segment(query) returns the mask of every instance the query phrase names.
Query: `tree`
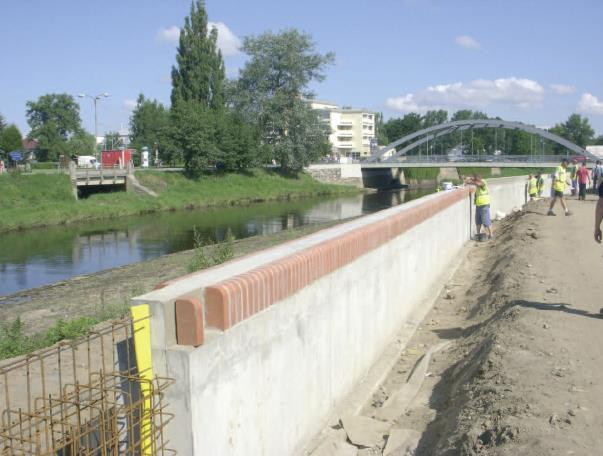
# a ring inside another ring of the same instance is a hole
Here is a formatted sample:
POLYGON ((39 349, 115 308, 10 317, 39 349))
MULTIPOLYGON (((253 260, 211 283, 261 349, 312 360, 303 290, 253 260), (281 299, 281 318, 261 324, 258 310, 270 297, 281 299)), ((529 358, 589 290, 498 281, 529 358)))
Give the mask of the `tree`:
POLYGON ((276 34, 268 32, 256 37, 246 37, 242 49, 249 57, 237 83, 234 99, 234 106, 248 122, 256 125, 260 132, 263 143, 268 145, 272 155, 280 164, 282 169, 300 169, 314 159, 329 151, 328 132, 318 115, 305 100, 311 98, 312 94, 308 87, 314 81, 324 81, 324 71, 334 61, 334 53, 319 54, 315 49, 315 45, 310 36, 291 28, 276 34))
POLYGON ((119 134, 119 132, 115 131, 106 132, 104 139, 104 148, 107 150, 114 150, 119 149, 119 147, 123 145, 122 140, 119 134))
POLYGON ((572 114, 564 123, 555 125, 550 131, 582 147, 584 147, 592 142, 595 133, 589 122, 588 118, 582 116, 578 114, 572 114))
POLYGON ((1 113, 0 115, 0 134, 2 131, 7 125, 5 120, 1 113))
POLYGON ((219 155, 219 140, 216 129, 221 122, 225 103, 224 98, 224 66, 221 53, 217 47, 218 29, 208 30, 207 14, 202 0, 197 0, 191 4, 190 16, 186 17, 184 25, 180 32, 180 39, 176 57, 177 63, 172 69, 172 82, 170 127, 165 135, 170 143, 165 149, 172 160, 179 152, 184 159, 187 172, 192 175, 199 175, 205 168, 214 164, 219 155))
POLYGON ((218 33, 215 27, 208 31, 208 24, 204 1, 198 0, 191 4, 190 16, 186 17, 184 25, 180 32, 179 43, 176 59, 177 65, 172 68, 172 90, 171 97, 172 107, 176 107, 181 102, 195 102, 204 108, 215 110, 221 110, 224 105, 223 85, 224 81, 224 66, 221 52, 217 47, 217 41, 218 33))
POLYGON ((600 135, 594 139, 593 142, 594 145, 603 145, 603 135, 600 135))
POLYGON ((0 133, 0 149, 6 152, 10 152, 16 150, 20 150, 22 147, 22 136, 17 126, 12 124, 3 129, 0 133))
POLYGON ((70 137, 66 145, 65 149, 65 153, 67 157, 83 155, 94 155, 96 151, 96 140, 95 136, 84 131, 80 130, 70 137))
POLYGON ((130 117, 131 146, 136 149, 141 150, 144 146, 148 147, 151 151, 158 151, 162 160, 167 161, 168 157, 164 155, 164 150, 170 149, 168 144, 169 139, 168 132, 170 119, 169 112, 163 105, 156 100, 145 99, 144 95, 140 94, 137 100, 137 104, 130 117))
POLYGON ((400 118, 390 118, 384 125, 387 136, 390 141, 395 141, 409 134, 413 133, 422 129, 422 120, 420 115, 416 113, 409 113, 400 118))
POLYGON ((38 141, 39 147, 46 159, 51 160, 56 160, 60 154, 65 153, 67 141, 71 135, 81 130, 81 121, 79 113, 79 107, 72 95, 64 94, 50 94, 39 97, 37 101, 28 101, 26 113, 28 123, 31 129, 29 137, 38 141))
POLYGON ((426 112, 422 119, 422 128, 428 128, 437 125, 445 123, 448 121, 448 111, 439 109, 441 110, 431 110, 426 112))
POLYGON ((199 109, 198 103, 191 101, 182 101, 176 107, 172 108, 170 133, 171 139, 181 152, 185 163, 185 168, 188 174, 194 177, 198 177, 209 166, 215 165, 221 156, 217 134, 217 117, 206 109, 199 109))

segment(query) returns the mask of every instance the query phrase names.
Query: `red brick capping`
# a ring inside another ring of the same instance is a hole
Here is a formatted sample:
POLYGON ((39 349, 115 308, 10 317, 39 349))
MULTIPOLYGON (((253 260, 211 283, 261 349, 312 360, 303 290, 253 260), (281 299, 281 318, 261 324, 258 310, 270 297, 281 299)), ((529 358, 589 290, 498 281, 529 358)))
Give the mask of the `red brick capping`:
POLYGON ((196 347, 203 344, 204 338, 203 311, 201 303, 196 299, 178 299, 175 304, 176 324, 176 336, 178 345, 187 345, 196 347))
POLYGON ((384 219, 356 229, 336 238, 326 241, 297 253, 206 287, 204 295, 207 325, 221 330, 225 330, 278 301, 288 297, 316 280, 349 263, 364 254, 384 244, 466 197, 472 190, 468 188, 448 192, 384 219))

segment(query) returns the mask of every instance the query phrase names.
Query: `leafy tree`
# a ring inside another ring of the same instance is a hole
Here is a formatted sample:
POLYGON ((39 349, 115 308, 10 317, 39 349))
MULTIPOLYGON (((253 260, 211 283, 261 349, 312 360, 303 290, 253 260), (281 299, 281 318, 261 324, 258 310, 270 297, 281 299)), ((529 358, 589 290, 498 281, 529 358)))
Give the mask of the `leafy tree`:
POLYGON ((0 134, 4 128, 6 128, 7 125, 5 120, 1 113, 0 116, 0 134))
POLYGON ((219 146, 220 150, 218 160, 219 165, 225 170, 237 170, 248 167, 262 164, 269 160, 269 153, 266 149, 260 142, 260 131, 254 126, 249 123, 238 113, 233 111, 228 113, 220 118, 221 122, 218 126, 219 146))
POLYGON ((197 0, 191 4, 190 16, 186 17, 184 25, 180 32, 179 44, 176 57, 177 65, 172 68, 172 91, 171 98, 172 106, 176 107, 180 102, 195 102, 206 109, 221 110, 224 105, 223 85, 224 81, 224 66, 221 52, 217 47, 217 41, 218 33, 215 27, 209 32, 204 0, 197 0))
POLYGON ((81 121, 79 113, 79 107, 72 95, 64 94, 49 94, 39 97, 37 101, 28 101, 26 105, 26 112, 27 120, 31 130, 28 136, 38 141, 39 147, 46 159, 56 160, 58 155, 66 151, 66 145, 70 136, 81 130, 81 121))
POLYGON ((22 136, 17 126, 12 124, 3 129, 0 133, 0 149, 6 152, 10 152, 16 150, 20 150, 22 147, 22 136))
POLYGON ((429 128, 429 127, 445 123, 448 121, 448 112, 445 110, 431 110, 426 112, 422 119, 422 128, 429 128))
POLYGON ((242 49, 249 57, 237 83, 234 98, 234 105, 247 121, 256 125, 260 132, 263 143, 268 145, 273 158, 279 162, 283 170, 292 169, 299 169, 329 150, 328 134, 316 111, 312 110, 305 100, 311 98, 312 94, 308 87, 314 81, 321 81, 325 78, 324 71, 334 61, 334 54, 330 53, 322 54, 318 53, 310 36, 293 29, 289 29, 276 34, 268 32, 256 37, 246 37, 242 49))
POLYGON ((74 155, 94 155, 96 148, 96 141, 95 136, 84 131, 80 130, 70 137, 66 144, 65 151, 66 155, 70 157, 74 155))
POLYGON ((572 114, 564 123, 556 124, 550 131, 584 148, 586 145, 591 143, 595 133, 589 122, 588 118, 582 116, 578 114, 572 114))
POLYGON ((173 144, 181 153, 185 163, 185 168, 188 174, 195 177, 199 176, 206 168, 216 163, 220 156, 220 151, 216 136, 217 126, 216 117, 208 109, 200 108, 198 103, 191 101, 182 101, 172 108, 171 117, 170 137, 173 144))
POLYGON ((594 139, 593 142, 594 145, 603 145, 603 135, 600 135, 594 139))
POLYGON ((395 141, 407 135, 422 129, 422 120, 420 115, 416 113, 409 113, 400 118, 393 118, 388 120, 384 125, 387 136, 390 141, 395 141))
POLYGON ((104 146, 106 150, 115 150, 120 148, 118 147, 122 146, 122 143, 121 138, 118 132, 114 131, 110 131, 105 134, 104 141, 104 146))
POLYGON ((172 150, 168 143, 169 139, 169 124, 170 120, 169 111, 160 103, 156 100, 145 99, 144 95, 140 94, 137 100, 137 104, 130 118, 131 144, 133 148, 140 150, 146 145, 152 151, 158 151, 162 160, 169 161, 170 156, 163 151, 172 150))

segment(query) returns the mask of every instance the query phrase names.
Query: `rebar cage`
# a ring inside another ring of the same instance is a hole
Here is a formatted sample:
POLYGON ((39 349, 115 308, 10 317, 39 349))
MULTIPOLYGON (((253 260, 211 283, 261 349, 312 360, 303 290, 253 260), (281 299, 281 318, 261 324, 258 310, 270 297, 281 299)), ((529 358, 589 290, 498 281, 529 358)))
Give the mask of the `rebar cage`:
POLYGON ((110 322, 98 327, 87 336, 77 341, 65 342, 29 355, 0 363, 0 456, 54 455, 59 456, 167 455, 176 453, 167 447, 168 442, 164 435, 165 428, 174 416, 167 412, 163 392, 174 380, 145 374, 137 369, 133 337, 140 321, 128 318, 110 322))

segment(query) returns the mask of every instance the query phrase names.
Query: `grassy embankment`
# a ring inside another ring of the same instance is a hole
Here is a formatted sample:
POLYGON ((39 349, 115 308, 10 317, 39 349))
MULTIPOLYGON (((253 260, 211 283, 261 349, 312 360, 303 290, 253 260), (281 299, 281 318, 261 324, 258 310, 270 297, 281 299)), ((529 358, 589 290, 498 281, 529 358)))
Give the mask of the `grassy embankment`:
POLYGON ((104 219, 177 209, 192 209, 223 205, 245 204, 262 201, 288 199, 331 194, 343 194, 358 191, 351 187, 323 184, 302 173, 296 177, 285 177, 273 171, 254 170, 240 174, 208 175, 196 180, 186 178, 183 174, 151 171, 139 172, 135 175, 140 183, 157 192, 159 197, 120 192, 97 194, 78 201, 74 201, 68 175, 42 174, 24 175, 14 174, 0 177, 0 232, 11 230, 100 219, 104 219))

